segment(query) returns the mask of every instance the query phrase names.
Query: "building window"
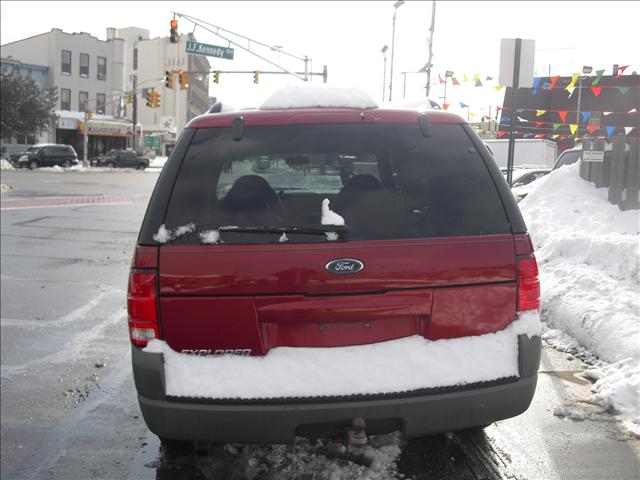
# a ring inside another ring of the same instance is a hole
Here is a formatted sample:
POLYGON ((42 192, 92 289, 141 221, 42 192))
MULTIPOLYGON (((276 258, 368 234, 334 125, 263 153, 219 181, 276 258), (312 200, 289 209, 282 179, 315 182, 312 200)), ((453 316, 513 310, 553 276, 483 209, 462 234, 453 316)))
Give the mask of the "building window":
POLYGON ((105 114, 106 99, 105 94, 100 94, 99 92, 96 97, 96 113, 99 114, 105 114))
POLYGON ((133 70, 137 70, 138 66, 138 49, 136 48, 134 48, 133 53, 133 70))
POLYGON ((62 74, 69 75, 71 74, 71 51, 66 50, 62 50, 62 59, 61 70, 62 74))
POLYGON ((100 80, 106 80, 107 65, 106 64, 106 57, 98 57, 97 60, 97 79, 100 80))
POLYGON ((88 110, 88 92, 81 92, 83 91, 79 92, 79 109, 77 109, 81 112, 84 112, 88 110))
POLYGON ((69 89, 61 89, 61 110, 65 110, 70 111, 71 109, 71 90, 69 89))
POLYGON ((80 69, 79 67, 80 75, 81 77, 88 78, 89 76, 89 55, 87 54, 81 53, 80 56, 80 69))

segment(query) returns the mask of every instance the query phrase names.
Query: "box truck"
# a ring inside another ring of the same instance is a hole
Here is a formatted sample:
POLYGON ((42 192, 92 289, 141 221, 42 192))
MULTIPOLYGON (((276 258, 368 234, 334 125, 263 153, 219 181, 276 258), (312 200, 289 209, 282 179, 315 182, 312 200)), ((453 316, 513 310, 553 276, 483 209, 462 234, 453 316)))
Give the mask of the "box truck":
MULTIPOLYGON (((555 162, 557 153, 557 146, 555 142, 543 139, 516 139, 514 153, 514 167, 529 166, 544 166, 552 168, 555 162)), ((505 139, 498 139, 494 140, 483 140, 489 148, 498 166, 506 169, 508 160, 508 148, 509 140, 505 139)))

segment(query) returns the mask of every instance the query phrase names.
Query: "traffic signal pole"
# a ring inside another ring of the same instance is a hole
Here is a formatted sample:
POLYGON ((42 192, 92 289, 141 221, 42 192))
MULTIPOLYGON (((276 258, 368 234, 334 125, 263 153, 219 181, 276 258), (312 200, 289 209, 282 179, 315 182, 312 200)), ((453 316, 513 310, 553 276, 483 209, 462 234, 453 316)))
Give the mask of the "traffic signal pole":
POLYGON ((134 94, 133 99, 132 109, 133 113, 132 115, 133 129, 133 149, 137 154, 137 127, 136 129, 137 121, 137 75, 132 73, 133 89, 134 94))

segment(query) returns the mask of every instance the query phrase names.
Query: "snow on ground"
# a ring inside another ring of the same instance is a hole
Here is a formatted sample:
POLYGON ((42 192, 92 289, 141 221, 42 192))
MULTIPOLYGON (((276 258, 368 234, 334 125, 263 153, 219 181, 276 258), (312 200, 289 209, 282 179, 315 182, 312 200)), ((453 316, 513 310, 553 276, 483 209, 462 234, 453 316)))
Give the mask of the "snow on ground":
POLYGON ((11 163, 7 160, 3 158, 1 158, 0 161, 0 170, 15 170, 15 169, 11 163))
POLYGON ((575 348, 568 337, 557 332, 558 330, 573 337, 577 342, 602 360, 592 372, 593 378, 599 378, 592 388, 594 399, 601 404, 614 407, 630 430, 640 436, 640 287, 639 220, 638 211, 622 211, 607 201, 607 188, 596 189, 594 185, 579 177, 579 163, 558 169, 537 181, 520 206, 535 247, 540 270, 542 318, 554 330, 544 333, 553 343, 575 348))
POLYGON ((235 356, 213 357, 197 356, 176 352, 164 341, 152 340, 146 348, 147 352, 164 353, 166 393, 173 396, 215 398, 268 398, 334 396, 390 393, 437 387, 468 384, 499 379, 518 375, 518 334, 540 335, 540 322, 537 312, 526 312, 504 329, 498 332, 477 336, 431 341, 415 336, 373 344, 344 347, 322 348, 300 348, 280 347, 272 349, 265 357, 249 357, 235 356), (438 369, 425 369, 423 365, 439 365, 438 369))
POLYGON ((278 90, 265 101, 260 107, 261 110, 268 110, 321 107, 334 108, 354 108, 359 109, 376 108, 378 105, 367 92, 357 87, 351 88, 332 87, 323 85, 291 85, 278 90))

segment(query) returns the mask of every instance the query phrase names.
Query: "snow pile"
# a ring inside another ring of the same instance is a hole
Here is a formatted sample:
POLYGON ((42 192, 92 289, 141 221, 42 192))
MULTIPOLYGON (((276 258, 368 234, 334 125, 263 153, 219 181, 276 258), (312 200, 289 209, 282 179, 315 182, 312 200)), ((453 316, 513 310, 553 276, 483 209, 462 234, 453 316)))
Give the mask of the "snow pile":
POLYGON ((3 158, 1 158, 0 161, 0 170, 15 170, 15 169, 11 163, 7 160, 3 158))
POLYGON ((189 223, 189 224, 182 226, 178 227, 175 231, 174 233, 174 237, 177 238, 182 236, 188 233, 191 233, 195 231, 195 224, 193 223, 189 223))
POLYGON ((159 243, 166 243, 172 239, 172 235, 171 230, 167 229, 163 223, 159 228, 158 232, 157 233, 153 235, 153 240, 159 243))
POLYGON ((220 241, 220 234, 218 230, 210 230, 208 231, 204 231, 199 234, 201 242, 205 244, 218 244, 220 241))
POLYGON ((65 170, 64 168, 58 165, 55 165, 51 167, 39 167, 38 169, 39 171, 52 172, 64 172, 65 170))
MULTIPOLYGON (((329 207, 330 201, 326 198, 322 201, 321 220, 321 225, 345 225, 344 218, 338 214, 332 211, 329 207)), ((328 241, 334 241, 338 240, 338 234, 335 232, 326 232, 325 235, 328 241)))
POLYGON ((149 164, 149 168, 163 168, 168 158, 169 157, 161 156, 156 156, 155 158, 150 160, 149 164))
POLYGON ((357 451, 351 451, 340 442, 333 440, 311 440, 299 436, 292 445, 217 444, 209 456, 192 456, 195 466, 204 478, 226 479, 230 478, 296 480, 300 479, 335 480, 384 480, 404 478, 398 471, 397 462, 399 458, 403 441, 399 432, 384 435, 370 436, 370 444, 357 451))
POLYGON ((594 185, 579 177, 579 163, 558 169, 537 181, 520 206, 534 244, 540 269, 542 312, 542 319, 551 326, 569 334, 603 360, 612 364, 604 371, 606 375, 594 385, 595 398, 601 402, 608 402, 621 412, 621 418, 627 421, 630 429, 640 430, 640 285, 639 222, 638 211, 622 211, 607 201, 607 189, 596 189, 594 185))
POLYGON ((478 336, 430 341, 418 336, 365 345, 327 348, 303 348, 283 347, 273 348, 265 357, 244 357, 238 356, 208 357, 177 353, 164 341, 152 340, 144 350, 148 352, 163 353, 167 395, 183 397, 225 398, 265 398, 339 396, 358 394, 378 394, 402 392, 426 388, 468 384, 499 379, 518 375, 518 335, 525 334, 529 336, 540 335, 540 322, 537 312, 528 312, 523 314, 506 328, 497 332, 478 336))
POLYGON ((323 107, 330 108, 353 108, 358 109, 377 108, 378 106, 368 93, 361 89, 356 87, 352 88, 346 88, 310 85, 291 85, 278 90, 269 97, 260 107, 261 110, 270 110, 323 107))

